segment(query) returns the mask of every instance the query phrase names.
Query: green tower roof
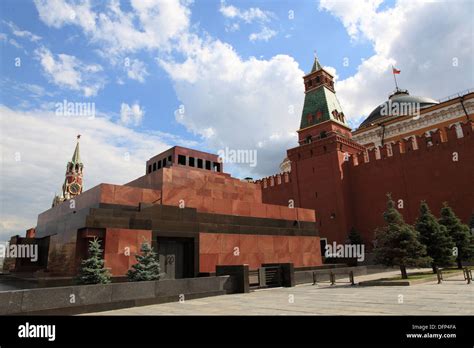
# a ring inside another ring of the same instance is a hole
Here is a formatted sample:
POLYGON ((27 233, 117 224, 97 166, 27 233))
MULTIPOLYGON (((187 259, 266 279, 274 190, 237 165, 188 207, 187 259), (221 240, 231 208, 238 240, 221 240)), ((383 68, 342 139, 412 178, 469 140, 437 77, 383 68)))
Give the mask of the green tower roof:
POLYGON ((342 113, 342 109, 335 93, 323 86, 322 86, 306 93, 303 108, 300 129, 332 119, 336 121, 340 122, 333 117, 332 112, 336 109, 338 113, 342 113), (310 114, 314 117, 311 123, 307 116, 310 114))

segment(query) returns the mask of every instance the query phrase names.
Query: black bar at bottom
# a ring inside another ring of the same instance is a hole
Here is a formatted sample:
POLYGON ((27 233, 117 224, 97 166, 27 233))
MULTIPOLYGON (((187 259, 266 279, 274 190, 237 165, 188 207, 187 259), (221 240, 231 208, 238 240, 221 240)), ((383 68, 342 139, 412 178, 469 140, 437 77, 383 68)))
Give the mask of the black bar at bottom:
POLYGON ((129 316, 10 316, 0 318, 0 344, 2 348, 12 345, 87 344, 131 344, 135 346, 142 344, 181 344, 185 343, 194 344, 218 345, 228 341, 238 345, 248 343, 250 337, 253 344, 268 344, 273 342, 286 345, 323 343, 332 344, 353 344, 372 345, 393 344, 408 344, 433 346, 441 344, 450 346, 462 344, 472 345, 474 341, 472 334, 473 322, 472 317, 464 316, 348 316, 229 316, 139 316, 135 317, 129 316), (55 341, 48 341, 48 338, 19 338, 19 326, 26 325, 55 325, 55 341), (271 329, 271 334, 261 335, 263 328, 271 329))

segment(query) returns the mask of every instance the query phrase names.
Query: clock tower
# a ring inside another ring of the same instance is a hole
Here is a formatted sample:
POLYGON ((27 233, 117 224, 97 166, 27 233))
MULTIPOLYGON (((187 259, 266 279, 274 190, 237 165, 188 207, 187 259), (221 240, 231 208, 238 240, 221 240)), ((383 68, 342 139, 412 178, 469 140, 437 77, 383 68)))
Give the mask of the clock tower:
POLYGON ((53 207, 63 201, 73 198, 82 193, 83 189, 83 164, 80 158, 79 143, 80 135, 77 136, 77 141, 75 150, 71 160, 67 164, 64 185, 63 183, 62 190, 62 196, 55 196, 54 200, 52 205, 53 207))

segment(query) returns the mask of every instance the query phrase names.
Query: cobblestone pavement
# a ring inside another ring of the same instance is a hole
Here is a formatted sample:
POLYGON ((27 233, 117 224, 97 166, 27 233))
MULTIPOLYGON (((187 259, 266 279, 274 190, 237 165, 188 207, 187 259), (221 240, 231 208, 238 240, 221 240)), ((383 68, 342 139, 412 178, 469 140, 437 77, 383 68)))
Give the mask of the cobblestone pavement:
MULTIPOLYGON (((441 284, 432 282, 408 286, 361 287, 341 284, 333 286, 304 284, 291 288, 275 288, 258 290, 245 294, 225 295, 185 301, 181 303, 177 302, 122 309, 89 314, 96 315, 474 315, 474 284, 467 285, 460 274, 441 284)), ((382 274, 358 277, 355 282, 400 274, 397 272, 387 272, 382 274)))

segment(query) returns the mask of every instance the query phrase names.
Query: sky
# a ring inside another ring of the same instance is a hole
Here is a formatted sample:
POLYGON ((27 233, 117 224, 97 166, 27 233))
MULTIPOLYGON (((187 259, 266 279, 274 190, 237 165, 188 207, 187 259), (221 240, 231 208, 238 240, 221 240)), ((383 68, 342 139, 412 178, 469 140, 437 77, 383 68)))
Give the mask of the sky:
POLYGON ((73 154, 77 134, 81 134, 81 157, 84 164, 85 190, 101 183, 123 184, 145 174, 145 160, 176 144, 214 153, 226 149, 256 151, 257 166, 246 163, 224 165, 224 170, 239 178, 250 177, 256 179, 277 173, 288 149, 297 146, 297 134, 304 97, 302 76, 309 72, 316 53, 322 65, 335 77, 336 93, 351 127, 356 128, 375 107, 385 101, 394 88, 391 64, 401 70, 397 83, 412 94, 440 99, 474 87, 474 1, 416 1, 410 0, 322 1, 152 0, 97 1, 93 0, 1 0, 0 6, 0 242, 35 225, 37 215, 50 207, 54 195, 60 192, 67 162, 73 154), (60 110, 64 103, 87 103, 92 111, 88 115, 60 110))

